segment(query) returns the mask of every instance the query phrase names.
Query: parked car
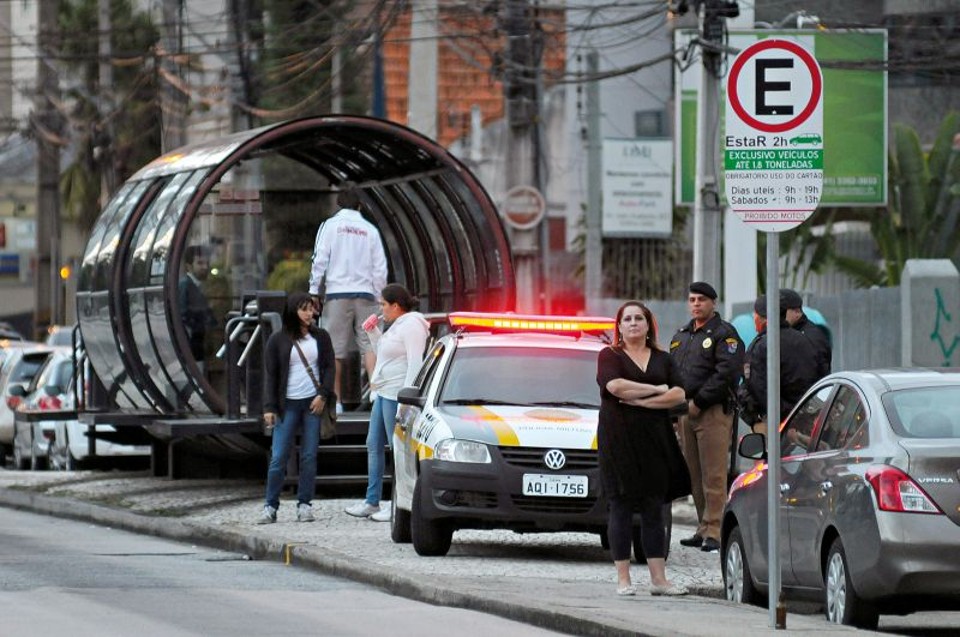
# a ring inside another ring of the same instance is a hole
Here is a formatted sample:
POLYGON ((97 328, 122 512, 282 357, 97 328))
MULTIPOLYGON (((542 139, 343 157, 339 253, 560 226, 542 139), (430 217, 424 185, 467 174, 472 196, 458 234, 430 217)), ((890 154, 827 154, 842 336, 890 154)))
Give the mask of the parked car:
POLYGON ((29 347, 8 347, 1 349, 3 357, 0 367, 0 464, 5 464, 7 454, 12 453, 14 433, 14 411, 23 399, 24 391, 36 375, 52 349, 31 343, 29 347))
MULTIPOLYGON (((455 529, 501 528, 519 531, 585 531, 599 533, 603 543, 608 512, 600 487, 596 441, 600 396, 596 381, 598 352, 607 345, 602 335, 613 328, 613 320, 584 317, 540 317, 453 312, 449 317, 452 332, 440 338, 429 351, 413 386, 402 389, 398 396, 399 407, 393 439, 392 539, 397 543, 411 542, 419 555, 443 555, 448 552, 455 529)), ((635 556, 643 560, 638 526, 634 533, 635 556)))
MULTIPOLYGON (((868 628, 877 626, 879 614, 904 614, 920 610, 960 610, 960 374, 954 371, 914 369, 843 372, 829 375, 811 388, 781 425, 781 473, 778 488, 781 495, 780 550, 782 586, 787 597, 821 599, 829 621, 868 628)), ((767 508, 767 465, 763 461, 734 481, 723 517, 721 549, 726 598, 738 602, 761 603, 767 590, 768 557, 767 508)), ((740 441, 741 454, 764 461, 764 436, 749 433, 740 441)))
POLYGON ((47 336, 44 343, 49 346, 54 346, 73 347, 73 337, 74 325, 52 325, 47 328, 47 336))
MULTIPOLYGON (((133 445, 114 442, 95 436, 90 439, 91 428, 76 418, 63 418, 33 422, 31 440, 35 441, 34 455, 22 462, 36 468, 45 463, 51 469, 70 471, 78 469, 92 457, 111 458, 150 457, 150 445, 133 445), (32 457, 43 458, 38 464, 32 457)), ((83 390, 80 384, 89 378, 89 373, 78 379, 74 367, 75 363, 69 348, 58 348, 55 354, 40 373, 30 396, 25 400, 24 408, 40 411, 54 410, 64 412, 71 412, 77 408, 77 394, 83 390)), ((118 431, 111 425, 101 423, 94 426, 93 433, 107 436, 118 431)), ((87 365, 81 348, 76 359, 80 365, 87 365)), ((31 448, 23 444, 21 450, 31 448)))
MULTIPOLYGON (((36 412, 57 410, 61 409, 61 391, 58 383, 61 375, 68 374, 65 380, 69 382, 72 372, 72 356, 69 348, 56 348, 49 351, 41 366, 29 384, 11 386, 10 393, 21 398, 16 408, 17 412, 36 412)), ((24 422, 14 418, 13 452, 14 466, 18 469, 38 470, 46 468, 49 443, 53 435, 52 421, 42 421, 24 422)))

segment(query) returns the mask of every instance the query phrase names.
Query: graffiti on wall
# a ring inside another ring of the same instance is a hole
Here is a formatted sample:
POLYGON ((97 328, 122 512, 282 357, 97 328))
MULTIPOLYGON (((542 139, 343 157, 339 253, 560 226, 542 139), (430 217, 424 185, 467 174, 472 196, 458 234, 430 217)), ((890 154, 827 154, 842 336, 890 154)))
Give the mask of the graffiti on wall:
POLYGON ((937 304, 934 329, 930 336, 930 340, 938 345, 944 358, 943 366, 951 366, 952 355, 960 341, 960 334, 954 334, 948 346, 948 344, 942 333, 943 327, 952 323, 952 316, 947 310, 941 292, 939 288, 935 288, 935 295, 937 304))

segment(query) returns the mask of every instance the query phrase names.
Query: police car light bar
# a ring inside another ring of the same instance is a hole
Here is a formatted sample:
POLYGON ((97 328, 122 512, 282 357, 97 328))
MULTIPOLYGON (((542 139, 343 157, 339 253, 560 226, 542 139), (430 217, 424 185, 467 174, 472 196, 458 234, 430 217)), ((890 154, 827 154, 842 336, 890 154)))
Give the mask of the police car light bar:
POLYGON ((613 330, 615 321, 605 317, 573 316, 552 316, 466 312, 453 312, 448 315, 448 320, 452 328, 461 328, 468 331, 475 330, 510 331, 515 332, 524 331, 558 333, 596 333, 613 330))

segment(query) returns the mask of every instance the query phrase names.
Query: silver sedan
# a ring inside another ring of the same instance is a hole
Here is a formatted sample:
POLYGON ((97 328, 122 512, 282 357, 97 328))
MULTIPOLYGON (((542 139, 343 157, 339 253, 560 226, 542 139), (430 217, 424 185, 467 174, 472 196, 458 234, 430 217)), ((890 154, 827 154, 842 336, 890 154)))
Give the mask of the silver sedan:
MULTIPOLYGON (((828 376, 813 386, 781 425, 780 528, 781 581, 787 597, 820 599, 830 622, 875 628, 879 614, 904 614, 920 610, 960 610, 960 373, 948 370, 909 369, 844 372, 828 376)), ((736 602, 761 603, 765 598, 768 568, 767 475, 762 434, 749 434, 740 441, 740 454, 761 461, 734 481, 723 517, 721 557, 727 598, 736 602)))

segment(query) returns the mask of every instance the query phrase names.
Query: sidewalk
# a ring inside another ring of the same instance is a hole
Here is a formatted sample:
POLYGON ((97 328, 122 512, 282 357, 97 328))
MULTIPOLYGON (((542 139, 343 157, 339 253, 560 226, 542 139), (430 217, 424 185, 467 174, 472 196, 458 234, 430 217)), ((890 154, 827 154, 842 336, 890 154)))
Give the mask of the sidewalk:
POLYGON ((652 597, 644 591, 650 583, 645 566, 634 566, 633 577, 639 589, 637 597, 616 597, 614 569, 596 534, 520 534, 492 531, 457 531, 450 554, 441 558, 418 557, 411 546, 392 543, 388 524, 350 517, 341 511, 355 500, 327 499, 314 500, 315 523, 295 523, 293 502, 283 501, 276 524, 260 526, 252 524, 262 506, 262 485, 255 482, 195 480, 172 481, 136 473, 65 473, 0 471, 0 506, 20 508, 45 514, 80 519, 111 527, 244 553, 255 559, 275 559, 377 586, 394 594, 440 605, 457 606, 491 613, 561 632, 582 635, 675 635, 733 637, 756 632, 841 634, 868 632, 830 625, 819 615, 788 615, 788 631, 769 630, 767 610, 723 601, 719 556, 678 546, 677 540, 692 533, 691 505, 681 502, 674 507, 673 545, 668 562, 668 577, 690 588, 694 594, 683 598, 652 597))

